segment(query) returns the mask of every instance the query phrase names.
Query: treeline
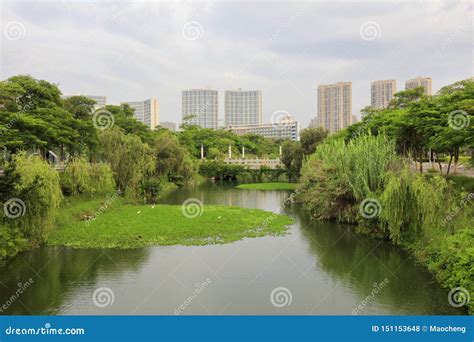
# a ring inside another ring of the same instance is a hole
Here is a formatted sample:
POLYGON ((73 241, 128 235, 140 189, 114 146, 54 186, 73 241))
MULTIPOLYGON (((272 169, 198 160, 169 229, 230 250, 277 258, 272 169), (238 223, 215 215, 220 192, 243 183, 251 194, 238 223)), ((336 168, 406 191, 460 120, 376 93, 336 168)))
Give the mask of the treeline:
POLYGON ((395 142, 397 152, 412 159, 417 163, 419 170, 423 171, 423 161, 433 161, 438 164, 441 172, 441 162, 447 160, 448 167, 445 173, 449 174, 453 165, 456 170, 462 154, 468 156, 472 165, 473 158, 474 136, 473 110, 474 106, 474 80, 464 80, 441 88, 437 95, 433 96, 424 95, 422 87, 396 93, 389 107, 385 109, 372 109, 368 107, 363 110, 364 118, 359 122, 342 131, 339 135, 345 142, 369 131, 374 135, 384 133, 395 142))
POLYGON ((199 170, 199 161, 202 144, 206 160, 226 157, 229 144, 236 155, 244 148, 247 156, 275 157, 278 153, 278 142, 255 135, 239 136, 227 131, 216 131, 185 124, 179 133, 157 127, 154 131, 134 118, 132 108, 127 105, 111 105, 95 110, 95 101, 83 96, 61 97, 62 93, 57 85, 25 75, 19 75, 0 82, 0 147, 3 153, 0 163, 4 175, 0 179, 0 203, 4 209, 0 224, 0 260, 15 254, 19 251, 41 244, 49 229, 53 227, 55 215, 63 196, 109 196, 116 194, 153 203, 171 183, 180 186, 193 179, 199 170), (61 172, 55 171, 56 166, 61 172))
POLYGON ((358 231, 387 240, 412 250, 419 260, 433 271, 444 286, 451 288, 462 287, 470 293, 474 292, 474 210, 472 204, 474 194, 458 187, 442 173, 419 173, 412 168, 413 159, 420 164, 430 151, 439 156, 446 153, 455 163, 463 152, 468 154, 474 146, 474 81, 463 81, 441 89, 438 96, 424 96, 419 89, 398 93, 389 109, 370 111, 361 123, 352 126, 338 134, 327 138, 303 164, 299 186, 300 198, 315 218, 357 224, 358 231), (458 117, 454 123, 453 113, 462 115, 462 122, 458 117))

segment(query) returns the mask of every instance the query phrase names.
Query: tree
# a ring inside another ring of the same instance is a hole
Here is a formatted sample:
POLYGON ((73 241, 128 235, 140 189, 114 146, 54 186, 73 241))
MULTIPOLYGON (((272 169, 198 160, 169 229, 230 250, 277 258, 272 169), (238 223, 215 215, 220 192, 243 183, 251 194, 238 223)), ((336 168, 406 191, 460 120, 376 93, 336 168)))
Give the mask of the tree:
POLYGON ((282 148, 282 152, 281 161, 285 166, 287 170, 288 179, 291 181, 295 181, 299 178, 303 160, 304 152, 303 148, 299 142, 291 141, 288 140, 283 143, 282 148))
POLYGON ((139 136, 131 134, 125 134, 118 128, 104 129, 99 135, 99 140, 101 148, 100 155, 105 161, 109 162, 114 173, 115 180, 120 191, 133 197, 137 193, 139 184, 144 177, 152 173, 155 168, 155 161, 152 150, 147 144, 142 142, 139 136))
POLYGON ((303 129, 300 133, 300 142, 302 146, 305 156, 308 156, 314 153, 317 145, 323 141, 328 135, 328 131, 323 128, 310 128, 303 129))
POLYGON ((181 146, 180 145, 178 139, 171 132, 164 130, 155 137, 154 144, 154 152, 156 160, 156 172, 157 176, 162 176, 166 177, 166 180, 180 184, 184 181, 189 180, 195 172, 194 162, 191 157, 187 149, 181 146))

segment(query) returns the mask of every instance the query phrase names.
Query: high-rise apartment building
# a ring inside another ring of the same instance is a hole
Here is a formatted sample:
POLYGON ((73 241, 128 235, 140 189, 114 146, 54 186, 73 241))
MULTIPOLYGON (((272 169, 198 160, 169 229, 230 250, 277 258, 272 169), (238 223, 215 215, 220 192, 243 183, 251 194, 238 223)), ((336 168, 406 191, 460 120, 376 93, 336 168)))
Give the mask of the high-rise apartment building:
POLYGON ((418 77, 408 80, 405 83, 405 88, 406 90, 415 88, 416 87, 420 87, 420 86, 424 88, 424 93, 427 95, 432 95, 432 79, 429 77, 422 77, 418 76, 418 77))
POLYGON ((218 129, 218 91, 207 89, 191 89, 191 90, 182 90, 182 116, 183 120, 190 118, 190 122, 204 128, 218 129))
POLYGON ((325 128, 330 133, 334 133, 347 127, 352 124, 352 82, 336 82, 338 83, 323 85, 319 85, 317 90, 318 106, 318 113, 319 127, 325 128))
POLYGON ((140 101, 122 102, 122 104, 127 104, 134 109, 134 117, 139 121, 150 127, 151 130, 154 130, 159 123, 159 102, 155 98, 151 98, 151 99, 140 101))
POLYGON ((396 93, 396 80, 380 80, 371 82, 371 107, 376 109, 383 108, 387 108, 389 104, 393 97, 393 94, 396 93))
POLYGON ((225 91, 225 122, 226 126, 233 125, 241 125, 260 124, 262 121, 262 93, 260 90, 248 91, 239 90, 225 91))

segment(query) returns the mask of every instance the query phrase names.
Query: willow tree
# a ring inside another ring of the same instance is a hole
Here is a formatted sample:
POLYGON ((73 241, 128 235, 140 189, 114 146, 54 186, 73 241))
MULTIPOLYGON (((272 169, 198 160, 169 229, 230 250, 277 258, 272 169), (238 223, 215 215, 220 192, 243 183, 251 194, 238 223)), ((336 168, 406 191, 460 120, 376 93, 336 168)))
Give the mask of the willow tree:
POLYGON ((125 194, 133 197, 137 192, 140 181, 147 175, 152 173, 155 168, 155 161, 152 149, 137 136, 132 134, 124 134, 121 129, 118 128, 104 129, 99 135, 99 140, 101 149, 100 154, 101 158, 110 163, 118 189, 125 194))

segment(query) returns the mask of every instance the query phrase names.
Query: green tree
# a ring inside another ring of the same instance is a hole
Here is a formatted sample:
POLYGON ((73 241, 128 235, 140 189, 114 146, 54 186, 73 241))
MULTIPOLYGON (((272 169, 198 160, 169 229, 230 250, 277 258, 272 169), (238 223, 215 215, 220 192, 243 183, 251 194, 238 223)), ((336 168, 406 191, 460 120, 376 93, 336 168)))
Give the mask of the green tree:
POLYGON ((328 131, 323 128, 305 128, 300 133, 300 142, 304 151, 304 156, 308 156, 314 153, 317 145, 323 141, 328 135, 328 131))
POLYGON ((101 148, 100 155, 102 159, 110 163, 115 179, 117 185, 120 191, 129 196, 135 196, 139 188, 139 184, 145 176, 152 174, 155 169, 155 160, 153 156, 153 151, 147 144, 142 142, 139 136, 131 134, 124 134, 119 128, 110 128, 102 131, 99 135, 99 140, 101 148))
POLYGON ((299 178, 303 160, 304 154, 304 150, 299 142, 291 141, 288 140, 283 143, 282 147, 282 151, 281 162, 283 163, 287 170, 288 179, 291 181, 295 181, 299 178))

